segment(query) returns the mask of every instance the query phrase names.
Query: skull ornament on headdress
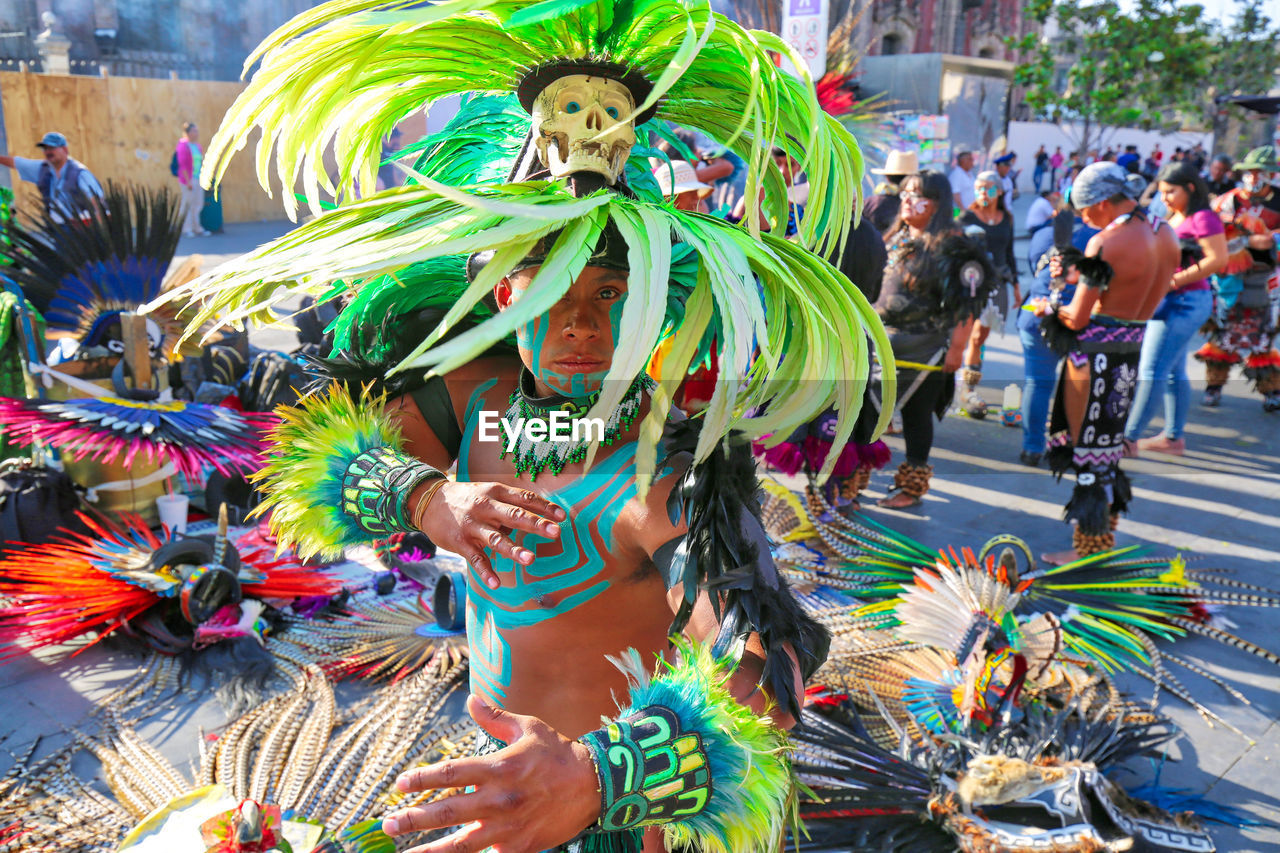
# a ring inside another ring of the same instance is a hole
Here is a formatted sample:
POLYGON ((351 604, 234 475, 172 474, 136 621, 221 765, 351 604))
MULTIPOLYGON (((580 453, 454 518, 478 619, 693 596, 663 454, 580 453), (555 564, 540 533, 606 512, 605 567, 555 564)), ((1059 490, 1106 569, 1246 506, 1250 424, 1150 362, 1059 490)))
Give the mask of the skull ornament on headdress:
POLYGON ((565 177, 575 172, 589 171, 603 175, 611 186, 618 181, 636 139, 634 120, 630 118, 635 108, 634 97, 625 85, 608 77, 574 74, 559 78, 543 89, 534 102, 531 111, 533 138, 540 159, 554 177, 565 177))

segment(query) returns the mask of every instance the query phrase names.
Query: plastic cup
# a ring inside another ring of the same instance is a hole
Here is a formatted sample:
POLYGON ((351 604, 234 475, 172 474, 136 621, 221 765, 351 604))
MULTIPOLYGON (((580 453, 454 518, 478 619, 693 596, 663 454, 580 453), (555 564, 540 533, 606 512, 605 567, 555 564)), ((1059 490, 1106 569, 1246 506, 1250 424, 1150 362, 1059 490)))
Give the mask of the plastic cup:
POLYGON ((181 534, 186 533, 189 503, 189 497, 184 494, 166 494, 156 499, 156 505, 161 523, 169 528, 172 533, 181 534))

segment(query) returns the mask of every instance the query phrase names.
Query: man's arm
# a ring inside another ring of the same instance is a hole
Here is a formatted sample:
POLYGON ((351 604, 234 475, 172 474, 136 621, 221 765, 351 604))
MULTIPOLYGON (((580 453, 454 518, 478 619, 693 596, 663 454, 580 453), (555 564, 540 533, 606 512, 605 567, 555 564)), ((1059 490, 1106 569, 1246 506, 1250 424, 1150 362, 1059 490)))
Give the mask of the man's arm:
MULTIPOLYGON (((1109 278, 1095 271, 1095 267, 1100 271, 1106 263, 1100 258, 1104 243, 1102 233, 1093 236, 1085 248, 1085 259, 1092 259, 1091 263, 1082 263, 1075 266, 1075 272, 1067 278, 1068 283, 1078 283, 1071 302, 1057 310, 1058 318, 1067 328, 1076 331, 1083 329, 1090 323, 1093 311, 1100 299, 1103 290, 1109 283, 1109 278)), ((1110 268, 1105 266, 1107 273, 1110 268)))
POLYGON ((44 161, 13 155, 0 155, 0 164, 16 170, 20 179, 35 184, 38 180, 40 164, 44 161))

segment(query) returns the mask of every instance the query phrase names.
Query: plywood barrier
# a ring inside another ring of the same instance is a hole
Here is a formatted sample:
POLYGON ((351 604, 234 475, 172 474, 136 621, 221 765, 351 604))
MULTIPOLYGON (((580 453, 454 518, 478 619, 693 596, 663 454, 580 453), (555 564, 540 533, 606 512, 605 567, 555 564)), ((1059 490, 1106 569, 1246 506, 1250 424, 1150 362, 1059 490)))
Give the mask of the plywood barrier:
MULTIPOLYGON (((154 187, 179 187, 169 168, 182 123, 193 120, 199 128, 202 149, 242 88, 241 83, 140 78, 71 76, 0 72, 0 93, 10 153, 30 157, 41 156, 35 144, 46 131, 57 130, 68 136, 70 155, 86 165, 101 180, 127 180, 154 187)), ((285 219, 278 188, 273 199, 260 188, 253 168, 256 131, 247 148, 234 157, 222 183, 223 217, 228 222, 285 219)), ((18 181, 12 172, 20 206, 31 211, 40 201, 35 185, 18 181)))

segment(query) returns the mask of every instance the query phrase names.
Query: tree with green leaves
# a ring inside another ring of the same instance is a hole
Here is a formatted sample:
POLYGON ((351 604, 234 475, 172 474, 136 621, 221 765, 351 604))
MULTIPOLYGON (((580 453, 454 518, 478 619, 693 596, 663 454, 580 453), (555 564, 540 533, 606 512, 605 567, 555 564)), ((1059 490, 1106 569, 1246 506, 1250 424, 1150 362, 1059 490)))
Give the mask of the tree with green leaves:
POLYGON ((1136 0, 1123 6, 1113 0, 1029 0, 1026 14, 1040 22, 1045 36, 1035 33, 1007 40, 1025 59, 1015 70, 1015 83, 1026 88, 1025 100, 1037 116, 1055 122, 1076 122, 1081 126, 1076 148, 1084 152, 1100 146, 1107 130, 1119 127, 1165 128, 1178 125, 1180 115, 1199 111, 1210 66, 1211 32, 1200 5, 1179 5, 1173 0, 1136 0))
POLYGON ((1216 149, 1231 153, 1250 146, 1247 140, 1226 137, 1239 135, 1240 122, 1254 119, 1255 115, 1237 106, 1218 102, 1218 99, 1235 95, 1264 95, 1275 85, 1276 70, 1280 65, 1280 24, 1264 12, 1264 0, 1238 0, 1232 19, 1227 23, 1219 25, 1214 35, 1215 49, 1212 53, 1209 74, 1204 90, 1203 115, 1214 128, 1216 149), (1229 134, 1228 128, 1234 125, 1236 132, 1229 134))

